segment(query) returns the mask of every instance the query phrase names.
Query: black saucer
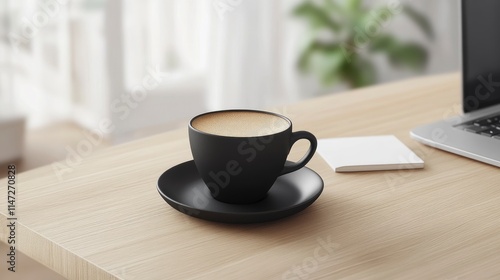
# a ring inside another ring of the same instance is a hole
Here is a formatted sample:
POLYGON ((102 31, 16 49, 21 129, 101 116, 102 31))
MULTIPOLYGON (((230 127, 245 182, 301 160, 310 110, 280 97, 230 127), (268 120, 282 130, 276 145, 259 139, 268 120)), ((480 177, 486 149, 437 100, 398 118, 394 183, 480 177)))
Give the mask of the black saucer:
POLYGON ((323 181, 317 173, 306 167, 299 170, 279 177, 268 193, 266 198, 254 204, 229 204, 218 201, 212 198, 208 189, 200 177, 193 161, 188 161, 168 169, 162 174, 158 181, 157 189, 163 199, 175 209, 183 213, 197 218, 219 222, 230 223, 252 223, 269 221, 279 219, 299 212, 313 203, 319 196, 323 189, 323 181))

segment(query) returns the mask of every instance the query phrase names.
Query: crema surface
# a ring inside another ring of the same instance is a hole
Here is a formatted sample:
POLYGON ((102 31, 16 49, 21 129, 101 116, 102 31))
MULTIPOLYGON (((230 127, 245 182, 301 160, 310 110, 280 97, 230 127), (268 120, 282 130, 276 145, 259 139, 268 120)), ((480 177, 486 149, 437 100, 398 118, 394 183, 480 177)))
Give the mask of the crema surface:
POLYGON ((191 123, 194 128, 200 131, 211 134, 223 136, 242 137, 263 136, 281 132, 287 129, 291 125, 287 120, 275 115, 261 112, 243 111, 227 111, 225 112, 216 112, 203 115, 195 118, 191 123))

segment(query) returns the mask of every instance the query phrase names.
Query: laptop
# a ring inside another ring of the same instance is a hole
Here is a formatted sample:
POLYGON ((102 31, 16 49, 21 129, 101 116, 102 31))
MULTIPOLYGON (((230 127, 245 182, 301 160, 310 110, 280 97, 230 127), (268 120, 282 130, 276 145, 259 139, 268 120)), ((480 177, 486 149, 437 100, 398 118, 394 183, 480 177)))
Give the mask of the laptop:
POLYGON ((461 0, 462 56, 462 101, 463 115, 415 128, 410 133, 412 138, 424 144, 499 167, 500 167, 500 18, 499 14, 500 8, 500 0, 461 0))

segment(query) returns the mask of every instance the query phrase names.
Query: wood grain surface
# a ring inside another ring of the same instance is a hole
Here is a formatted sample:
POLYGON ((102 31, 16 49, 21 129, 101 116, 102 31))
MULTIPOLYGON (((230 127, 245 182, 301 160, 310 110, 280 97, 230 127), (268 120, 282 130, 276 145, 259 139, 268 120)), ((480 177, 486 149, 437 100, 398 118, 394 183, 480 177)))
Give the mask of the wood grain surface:
MULTIPOLYGON (((60 180, 50 165, 18 175, 18 249, 69 279, 373 279, 483 279, 500 277, 500 173, 497 168, 424 146, 410 139, 409 132, 413 127, 460 113, 459 74, 450 74, 410 80, 312 99, 274 110, 290 117, 294 123, 294 130, 309 130, 320 138, 394 134, 425 160, 424 170, 385 171, 343 174, 334 173, 318 154, 307 166, 320 173, 325 183, 325 190, 316 202, 300 214, 275 222, 249 225, 231 225, 209 222, 186 216, 168 206, 156 192, 156 181, 161 173, 172 166, 191 159, 186 129, 178 130, 96 152, 87 156, 60 180)), ((6 241, 6 191, 2 191, 0 203, 1 240, 6 241)), ((297 159, 306 151, 307 143, 297 143, 290 158, 297 159)), ((6 190, 6 180, 1 180, 1 190, 6 190)))

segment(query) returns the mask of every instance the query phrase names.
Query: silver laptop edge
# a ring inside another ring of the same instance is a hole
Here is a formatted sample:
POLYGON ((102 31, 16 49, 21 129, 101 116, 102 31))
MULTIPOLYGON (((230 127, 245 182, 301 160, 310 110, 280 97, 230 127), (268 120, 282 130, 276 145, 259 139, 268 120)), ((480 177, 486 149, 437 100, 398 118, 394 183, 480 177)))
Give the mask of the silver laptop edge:
POLYGON ((500 112, 500 104, 492 107, 487 108, 444 120, 428 125, 424 125, 413 129, 410 133, 411 137, 421 143, 469 158, 496 166, 500 168, 500 140, 468 132, 456 128, 453 126, 462 123, 492 114, 500 112))
MULTIPOLYGON (((500 104, 478 110, 462 115, 442 120, 435 123, 421 126, 414 129, 410 132, 410 136, 419 142, 442 150, 456 154, 499 167, 500 167, 500 140, 481 135, 468 132, 462 130, 454 127, 455 126, 473 120, 491 115, 500 112, 500 104)), ((460 62, 462 91, 465 89, 464 68, 462 39, 463 35, 462 16, 463 2, 460 0, 459 16, 459 24, 460 28, 459 43, 460 62)), ((463 101, 464 91, 462 93, 462 103, 463 101)))

